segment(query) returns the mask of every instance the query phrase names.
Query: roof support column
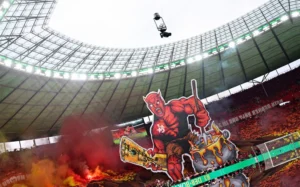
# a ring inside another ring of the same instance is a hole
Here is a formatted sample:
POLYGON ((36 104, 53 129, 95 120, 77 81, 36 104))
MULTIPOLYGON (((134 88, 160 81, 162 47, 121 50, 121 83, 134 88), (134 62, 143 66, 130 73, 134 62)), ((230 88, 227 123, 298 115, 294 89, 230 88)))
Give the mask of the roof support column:
POLYGON ((73 101, 80 92, 84 86, 88 81, 86 81, 83 83, 82 84, 78 90, 71 99, 67 105, 63 110, 61 114, 59 115, 55 121, 51 126, 48 131, 49 134, 50 132, 56 124, 58 121, 69 107, 73 101))
MULTIPOLYGON (((130 90, 129 94, 125 101, 125 103, 121 111, 120 118, 119 116, 118 122, 120 123, 122 119, 124 111, 125 111, 128 101, 131 95, 133 90, 135 87, 135 85, 137 81, 138 77, 135 77, 133 85, 130 90)), ((144 60, 147 54, 147 52, 145 52, 145 53, 141 61, 142 61, 140 64, 141 67, 142 63, 144 60)), ((130 57, 127 62, 129 62, 126 64, 128 64, 132 57, 134 53, 130 56, 130 57)), ((140 68, 139 66, 138 71, 140 68)))
POLYGON ((170 57, 168 65, 168 67, 169 65, 168 70, 169 68, 168 73, 166 85, 163 96, 163 98, 166 98, 167 91, 169 83, 170 76, 171 70, 171 63, 173 60, 173 56, 175 48, 175 47, 174 45, 170 56, 170 57))
POLYGON ((98 59, 97 60, 93 67, 90 68, 89 72, 92 73, 93 73, 98 66, 98 64, 99 66, 102 60, 106 55, 108 52, 108 50, 98 59))
POLYGON ((185 63, 184 78, 183 91, 182 96, 185 96, 186 90, 186 86, 187 72, 187 60, 189 45, 188 41, 187 43, 185 56, 185 60, 184 65, 185 63))
MULTIPOLYGON (((147 90, 147 95, 150 91, 153 79, 155 74, 155 70, 153 70, 153 72, 151 76, 150 82, 147 90)), ((157 62, 159 58, 160 54, 162 50, 161 47, 158 53, 155 61, 155 65, 156 65, 157 62)), ((144 102, 139 116, 141 116, 143 112, 143 110, 145 106, 145 102, 144 102)), ((155 67, 154 65, 154 69, 155 67)))
POLYGON ((218 54, 220 67, 221 69, 222 80, 224 87, 225 85, 225 79, 224 72, 223 68, 222 63, 221 53, 220 53, 217 37, 216 32, 214 29, 214 34, 216 43, 216 47, 218 54))
MULTIPOLYGON (((205 98, 205 72, 204 68, 205 70, 204 62, 204 58, 202 55, 202 62, 201 60, 202 68, 202 79, 203 91, 202 89, 203 98, 205 98)), ((201 34, 201 41, 200 39, 201 44, 200 51, 203 56, 203 39, 201 34)))
POLYGON ((38 114, 34 119, 24 130, 21 134, 22 135, 26 133, 27 131, 31 126, 40 116, 46 109, 50 104, 56 97, 65 87, 69 82, 71 80, 68 80, 55 94, 52 98, 46 105, 38 114))
MULTIPOLYGON (((117 88, 118 87, 121 80, 121 77, 120 77, 117 82, 117 84, 107 102, 102 112, 101 111, 101 115, 102 117, 105 112, 115 92, 117 88)), ((111 70, 110 69, 113 65, 121 53, 122 52, 121 50, 112 62, 108 67, 106 70, 107 71, 111 70)))
POLYGON ((270 29, 273 35, 281 49, 285 56, 288 61, 289 64, 291 61, 287 53, 279 39, 277 35, 272 27, 273 26, 269 23, 262 10, 259 8, 259 9, 265 20, 267 22, 270 29))
MULTIPOLYGON (((242 62, 239 50, 237 46, 235 44, 235 48, 234 46, 237 55, 238 57, 239 63, 241 67, 245 80, 245 81, 249 81, 248 80, 245 70, 244 66, 242 62)), ((228 23, 228 26, 232 40, 234 41, 234 39, 232 31, 230 26, 228 23)))
POLYGON ((27 106, 27 105, 40 91, 47 85, 51 78, 48 78, 46 82, 30 97, 15 113, 6 121, 4 123, 1 127, 0 125, 0 129, 4 128, 20 111, 26 106, 27 106))
POLYGON ((293 24, 293 21, 290 10, 290 1, 288 0, 289 6, 289 11, 286 10, 283 5, 281 1, 279 0, 278 1, 279 3, 282 8, 288 16, 291 23, 293 24))
POLYGON ((96 95, 99 91, 101 87, 103 84, 104 80, 103 79, 97 88, 95 92, 89 101, 87 105, 84 109, 82 113, 81 112, 81 116, 84 115, 84 114, 89 106, 96 95))
POLYGON ((245 17, 242 17, 243 21, 245 24, 251 36, 252 41, 254 42, 255 46, 257 49, 261 58, 262 58, 264 64, 267 70, 267 72, 270 72, 270 69, 267 63, 266 62, 266 61, 257 43, 248 25, 247 24, 247 23, 244 18, 245 17))

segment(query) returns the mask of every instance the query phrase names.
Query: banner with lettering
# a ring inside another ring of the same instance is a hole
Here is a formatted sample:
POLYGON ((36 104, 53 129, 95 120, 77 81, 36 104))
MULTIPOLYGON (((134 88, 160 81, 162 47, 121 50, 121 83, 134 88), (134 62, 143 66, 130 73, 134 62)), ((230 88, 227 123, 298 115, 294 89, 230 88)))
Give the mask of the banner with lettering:
POLYGON ((281 100, 277 100, 271 103, 269 103, 253 110, 252 111, 248 111, 240 115, 216 122, 216 123, 219 127, 223 127, 227 126, 231 124, 233 124, 241 120, 242 120, 255 116, 272 108, 283 102, 283 99, 279 99, 281 100))
POLYGON ((7 174, 7 176, 2 177, 0 180, 0 187, 10 187, 14 185, 15 184, 21 183, 27 180, 28 179, 27 175, 26 175, 22 173, 10 173, 12 174, 7 174))

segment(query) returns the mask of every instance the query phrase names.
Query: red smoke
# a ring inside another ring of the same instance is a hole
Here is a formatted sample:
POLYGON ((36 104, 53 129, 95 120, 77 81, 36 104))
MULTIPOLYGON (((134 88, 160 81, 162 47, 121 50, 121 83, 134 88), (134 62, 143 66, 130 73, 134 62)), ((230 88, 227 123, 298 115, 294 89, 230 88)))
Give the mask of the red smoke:
POLYGON ((65 119, 62 125, 60 134, 62 137, 57 144, 46 145, 29 150, 23 151, 18 153, 19 159, 22 163, 19 169, 25 169, 29 175, 28 182, 29 186, 38 187, 44 186, 47 187, 56 187, 85 186, 90 180, 100 180, 123 181, 134 180, 135 172, 142 168, 122 163, 119 156, 119 146, 113 144, 113 140, 111 130, 112 124, 103 118, 91 115, 86 116, 72 116, 65 119), (101 130, 95 131, 95 129, 103 129, 101 130))
POLYGON ((73 116, 69 117, 65 120, 61 129, 61 134, 66 136, 58 142, 58 150, 62 154, 60 158, 60 162, 66 162, 73 168, 76 173, 83 174, 88 169, 95 169, 98 165, 102 168, 109 169, 124 169, 124 164, 120 160, 118 146, 113 146, 113 142, 111 132, 109 128, 105 128, 102 132, 94 132, 90 129, 99 128, 103 128, 110 125, 107 121, 99 119, 99 117, 93 116, 77 117, 79 116, 73 116))

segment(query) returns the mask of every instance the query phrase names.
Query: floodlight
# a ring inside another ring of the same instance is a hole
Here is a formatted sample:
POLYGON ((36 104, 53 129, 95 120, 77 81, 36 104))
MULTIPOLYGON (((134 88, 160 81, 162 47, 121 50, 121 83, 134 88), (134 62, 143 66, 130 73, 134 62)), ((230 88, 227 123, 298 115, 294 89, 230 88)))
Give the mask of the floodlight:
POLYGON ((234 48, 235 46, 235 42, 230 42, 229 45, 230 48, 234 48))
POLYGON ((269 26, 267 26, 262 29, 265 31, 269 30, 269 26))
POLYGON ((117 73, 113 76, 117 79, 121 78, 121 74, 119 73, 117 73))
POLYGON ((243 42, 243 40, 244 39, 240 38, 237 40, 237 44, 239 44, 243 42))
POLYGON ((247 40, 251 39, 251 37, 252 36, 248 35, 244 38, 247 40))
POLYGON ((46 76, 50 77, 51 75, 51 71, 50 70, 46 70, 45 73, 46 76))
POLYGON ((59 72, 54 72, 53 78, 54 77, 60 77, 60 76, 59 72))
POLYGON ((274 27, 279 24, 278 23, 278 22, 273 22, 272 21, 271 26, 274 27))
POLYGON ((213 49, 212 52, 214 54, 218 54, 218 51, 215 49, 213 49))
POLYGON ((65 79, 69 79, 70 78, 70 74, 68 73, 64 73, 63 76, 65 79))
POLYGON ((151 68, 149 68, 148 71, 149 74, 153 73, 153 69, 151 68))
POLYGON ((208 57, 208 53, 204 53, 203 55, 203 59, 204 58, 208 57))
POLYGON ((296 17, 300 15, 300 14, 297 10, 296 12, 292 12, 292 17, 296 17))
POLYGON ((7 0, 6 0, 2 3, 2 7, 6 9, 10 6, 10 2, 7 0))
POLYGON ((85 74, 80 74, 79 76, 80 80, 86 80, 87 79, 87 75, 85 74))
POLYGON ((30 73, 32 73, 33 69, 33 67, 29 65, 26 66, 26 71, 30 73))
POLYGON ((282 16, 280 19, 281 21, 285 21, 288 20, 288 16, 286 15, 282 16))
POLYGON ((18 69, 22 69, 22 64, 18 64, 20 63, 16 64, 15 68, 18 69))
POLYGON ((98 75, 98 79, 102 80, 104 78, 102 74, 100 75, 98 75))
POLYGON ((261 34, 259 30, 255 30, 253 33, 254 36, 256 36, 260 34, 261 34))
POLYGON ((79 75, 78 77, 78 74, 74 73, 71 75, 71 79, 74 80, 78 79, 79 75))
POLYGON ((189 58, 188 60, 187 58, 187 63, 190 64, 194 62, 193 58, 189 58))
POLYGON ((134 71, 130 74, 135 77, 136 75, 137 77, 137 72, 135 71, 134 71))
POLYGON ((202 60, 203 57, 201 55, 197 55, 194 57, 197 61, 202 60))
POLYGON ((89 77, 89 80, 95 80, 95 78, 96 80, 95 75, 89 75, 88 79, 89 77))
POLYGON ((5 59, 4 62, 5 65, 9 67, 13 66, 12 65, 12 61, 9 59, 5 59))
POLYGON ((41 74, 41 69, 37 68, 36 70, 35 68, 35 73, 37 74, 41 74))

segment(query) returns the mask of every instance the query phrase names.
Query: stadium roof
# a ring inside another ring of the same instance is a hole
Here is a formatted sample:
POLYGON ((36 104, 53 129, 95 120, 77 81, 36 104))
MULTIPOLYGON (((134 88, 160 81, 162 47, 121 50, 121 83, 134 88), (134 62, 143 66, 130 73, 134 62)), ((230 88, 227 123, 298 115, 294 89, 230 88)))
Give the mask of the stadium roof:
POLYGON ((113 0, 107 1, 103 0, 85 0, 84 2, 71 0, 59 0, 48 24, 51 28, 73 38, 92 44, 110 47, 125 48, 137 48, 161 45, 189 38, 211 30, 233 20, 265 3, 270 0, 216 0, 212 1, 198 0, 189 0, 185 2, 181 0, 153 0, 149 1, 133 0, 113 0), (168 31, 173 32, 171 37, 161 39, 158 31, 154 24, 153 15, 157 11, 164 19, 167 25, 168 31))
POLYGON ((64 117, 74 113, 82 114, 96 111, 108 115, 118 122, 144 116, 149 114, 143 103, 142 96, 153 90, 161 89, 163 95, 167 100, 184 95, 190 95, 190 79, 198 79, 199 98, 205 98, 251 80, 296 60, 299 59, 300 37, 300 0, 272 0, 246 15, 216 29, 195 37, 165 45, 147 48, 129 49, 104 48, 97 46, 87 45, 56 32, 47 27, 50 15, 56 2, 52 0, 15 0, 2 7, 3 16, 0 23, 0 63, 9 67, 0 66, 0 129, 10 138, 20 138, 29 131, 34 131, 33 136, 39 136, 49 133, 55 133, 59 128, 64 117))

